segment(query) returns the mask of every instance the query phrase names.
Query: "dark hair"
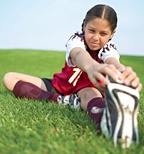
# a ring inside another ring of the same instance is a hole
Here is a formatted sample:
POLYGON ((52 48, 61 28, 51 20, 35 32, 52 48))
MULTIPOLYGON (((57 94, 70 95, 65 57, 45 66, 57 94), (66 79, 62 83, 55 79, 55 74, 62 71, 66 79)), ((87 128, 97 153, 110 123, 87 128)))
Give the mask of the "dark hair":
POLYGON ((101 18, 107 20, 109 23, 112 31, 114 31, 116 29, 117 25, 117 15, 114 9, 107 5, 99 4, 100 5, 96 5, 89 10, 86 15, 84 21, 83 19, 82 30, 83 31, 84 22, 86 24, 90 21, 96 18, 101 18))

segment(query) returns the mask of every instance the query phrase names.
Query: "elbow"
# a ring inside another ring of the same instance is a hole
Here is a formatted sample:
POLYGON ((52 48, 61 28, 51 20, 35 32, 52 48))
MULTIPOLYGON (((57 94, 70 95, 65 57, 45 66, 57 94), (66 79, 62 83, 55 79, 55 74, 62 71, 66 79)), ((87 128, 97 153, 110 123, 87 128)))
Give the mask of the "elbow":
POLYGON ((82 52, 83 49, 81 48, 75 48, 73 49, 72 49, 70 53, 70 57, 74 65, 76 65, 79 60, 80 60, 82 52))

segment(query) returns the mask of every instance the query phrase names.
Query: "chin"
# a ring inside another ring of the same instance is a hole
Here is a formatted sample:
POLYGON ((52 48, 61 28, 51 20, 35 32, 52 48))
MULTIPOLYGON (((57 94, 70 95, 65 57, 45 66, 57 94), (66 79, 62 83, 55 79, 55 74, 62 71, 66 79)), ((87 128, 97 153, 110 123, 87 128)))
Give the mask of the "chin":
POLYGON ((95 51, 99 50, 101 48, 97 47, 91 47, 90 50, 95 51))

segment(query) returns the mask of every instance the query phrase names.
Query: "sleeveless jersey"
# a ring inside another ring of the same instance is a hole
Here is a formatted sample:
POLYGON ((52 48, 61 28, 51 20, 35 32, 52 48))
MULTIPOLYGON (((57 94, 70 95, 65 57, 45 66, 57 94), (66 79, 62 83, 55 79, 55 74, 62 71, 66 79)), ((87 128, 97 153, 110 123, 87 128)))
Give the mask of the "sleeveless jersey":
MULTIPOLYGON (((110 57, 114 57, 119 60, 119 55, 112 41, 109 41, 103 48, 98 51, 93 51, 89 50, 84 40, 84 36, 83 34, 75 33, 68 41, 66 44, 66 60, 64 68, 63 68, 61 73, 55 73, 52 80, 52 84, 55 89, 60 93, 63 95, 67 95, 76 93, 81 89, 88 87, 95 87, 88 78, 87 73, 79 69, 73 62, 70 56, 70 52, 73 48, 78 47, 82 48, 84 50, 88 51, 92 58, 96 60, 96 61, 100 63, 104 63, 106 59, 110 57)), ((101 85, 101 82, 100 83, 101 85)))

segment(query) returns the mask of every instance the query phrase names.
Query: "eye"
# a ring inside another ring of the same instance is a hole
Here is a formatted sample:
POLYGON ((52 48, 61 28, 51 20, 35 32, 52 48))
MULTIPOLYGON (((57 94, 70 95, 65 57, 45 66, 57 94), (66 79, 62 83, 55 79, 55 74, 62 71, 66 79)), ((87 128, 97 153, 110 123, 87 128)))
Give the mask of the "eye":
POLYGON ((105 32, 102 32, 100 33, 102 37, 103 36, 109 35, 105 32))
POLYGON ((88 30, 92 33, 96 32, 94 31, 96 30, 90 29, 88 30))

